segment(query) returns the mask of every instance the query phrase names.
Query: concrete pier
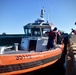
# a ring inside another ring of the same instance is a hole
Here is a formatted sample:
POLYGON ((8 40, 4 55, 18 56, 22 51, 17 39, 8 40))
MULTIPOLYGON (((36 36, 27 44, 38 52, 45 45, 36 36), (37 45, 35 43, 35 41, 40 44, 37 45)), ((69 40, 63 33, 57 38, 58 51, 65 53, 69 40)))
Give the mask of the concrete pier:
POLYGON ((73 47, 70 47, 67 52, 67 56, 66 69, 66 75, 76 75, 76 55, 74 51, 73 52, 73 47))
POLYGON ((67 51, 67 54, 66 59, 67 57, 66 66, 66 75, 76 75, 76 35, 72 35, 74 36, 71 36, 70 40, 70 44, 72 44, 68 47, 67 51))

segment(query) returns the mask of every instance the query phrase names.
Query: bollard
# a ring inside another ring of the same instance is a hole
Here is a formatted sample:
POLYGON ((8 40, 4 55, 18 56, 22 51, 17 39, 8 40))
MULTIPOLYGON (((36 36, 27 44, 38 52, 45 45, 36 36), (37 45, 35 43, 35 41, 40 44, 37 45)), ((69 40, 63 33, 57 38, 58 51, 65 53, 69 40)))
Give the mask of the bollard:
POLYGON ((18 44, 20 43, 14 43, 15 49, 17 52, 18 50, 18 44))

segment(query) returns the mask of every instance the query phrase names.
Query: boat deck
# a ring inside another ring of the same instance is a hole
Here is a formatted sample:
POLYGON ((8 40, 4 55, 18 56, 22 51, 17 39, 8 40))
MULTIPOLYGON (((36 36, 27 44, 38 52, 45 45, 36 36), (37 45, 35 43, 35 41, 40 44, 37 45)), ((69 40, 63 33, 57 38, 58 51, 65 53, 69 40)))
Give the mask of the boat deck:
MULTIPOLYGON (((14 49, 13 49, 8 48, 4 50, 2 54, 2 55, 5 54, 19 54, 23 53, 21 54, 28 53, 34 53, 36 51, 34 50, 30 51, 24 50, 17 50, 17 51, 14 49)), ((57 48, 60 48, 61 45, 56 45, 55 47, 48 50, 46 49, 43 51, 47 51, 51 50, 51 51, 57 48)))

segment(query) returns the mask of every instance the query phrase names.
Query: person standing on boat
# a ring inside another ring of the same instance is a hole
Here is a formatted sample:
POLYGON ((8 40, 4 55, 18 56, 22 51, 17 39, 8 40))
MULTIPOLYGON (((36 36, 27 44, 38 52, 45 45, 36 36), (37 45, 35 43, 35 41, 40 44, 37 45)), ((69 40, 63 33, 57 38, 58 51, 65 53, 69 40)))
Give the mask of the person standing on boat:
POLYGON ((56 40, 56 36, 57 32, 56 34, 57 28, 56 27, 52 30, 50 30, 49 35, 47 46, 47 49, 53 48, 55 46, 56 40))
POLYGON ((63 40, 61 33, 61 32, 62 31, 58 30, 57 35, 57 44, 59 44, 63 43, 62 39, 63 40))
POLYGON ((72 29, 70 30, 72 30, 70 34, 73 33, 76 35, 76 30, 72 29))

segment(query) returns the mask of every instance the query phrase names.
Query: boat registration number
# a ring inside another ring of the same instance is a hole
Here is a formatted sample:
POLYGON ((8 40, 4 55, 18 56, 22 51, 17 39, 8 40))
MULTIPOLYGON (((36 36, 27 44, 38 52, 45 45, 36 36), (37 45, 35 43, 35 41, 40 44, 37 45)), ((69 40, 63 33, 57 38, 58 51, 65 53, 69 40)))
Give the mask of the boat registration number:
POLYGON ((27 59, 31 59, 31 55, 19 55, 15 56, 16 58, 16 60, 20 60, 27 59))

